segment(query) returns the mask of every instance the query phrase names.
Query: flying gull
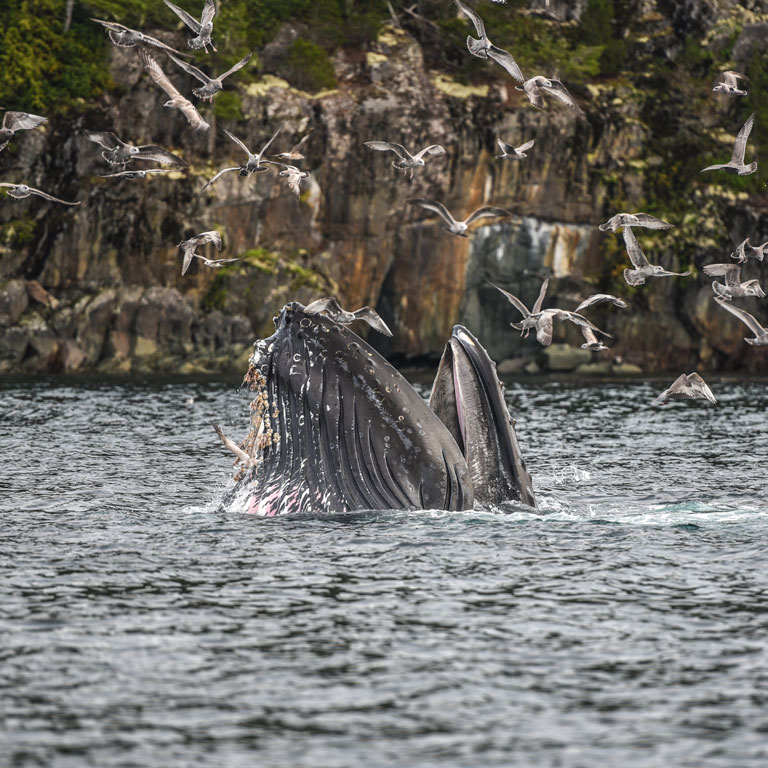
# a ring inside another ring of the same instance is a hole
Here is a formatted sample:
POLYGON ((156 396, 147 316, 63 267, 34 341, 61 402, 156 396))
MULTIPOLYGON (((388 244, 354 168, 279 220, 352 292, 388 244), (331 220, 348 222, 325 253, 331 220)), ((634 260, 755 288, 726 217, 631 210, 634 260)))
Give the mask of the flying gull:
POLYGON ((249 176, 253 173, 260 173, 268 170, 267 161, 261 159, 266 151, 281 131, 283 126, 281 125, 258 153, 252 153, 241 140, 225 129, 223 129, 225 134, 243 150, 248 156, 248 160, 244 165, 225 168, 219 172, 205 184, 202 191, 214 183, 220 177, 227 172, 238 171, 240 176, 245 177, 249 176))
POLYGON ((716 404, 717 401, 710 389, 703 379, 697 372, 686 374, 681 374, 673 383, 670 387, 665 390, 655 399, 653 404, 662 406, 667 404, 671 399, 707 399, 711 404, 716 404))
POLYGON ((719 276, 725 277, 725 284, 717 282, 712 283, 713 291, 717 296, 727 300, 735 298, 750 297, 762 298, 766 295, 759 284, 759 279, 748 280, 742 283, 740 279, 741 268, 738 264, 726 263, 706 264, 703 268, 705 274, 712 277, 719 276))
POLYGON ((188 163, 159 146, 153 145, 144 145, 136 146, 123 142, 114 132, 102 132, 84 131, 87 139, 98 144, 108 151, 102 153, 102 157, 111 165, 125 165, 132 160, 147 160, 157 162, 163 165, 171 165, 177 167, 186 167, 188 163))
POLYGON ((740 88, 739 79, 750 80, 747 76, 734 71, 725 71, 723 74, 723 81, 717 83, 713 90, 715 92, 721 92, 732 95, 747 95, 747 91, 740 88))
POLYGON ((164 0, 165 4, 195 33, 196 37, 187 40, 189 47, 195 50, 204 49, 207 54, 209 44, 215 53, 217 50, 211 40, 213 28, 213 19, 216 12, 216 9, 214 0, 206 0, 203 8, 200 23, 188 13, 168 0, 164 0))
POLYGON ((347 324, 357 320, 364 321, 375 330, 391 338, 392 332, 373 308, 366 306, 352 312, 344 310, 335 297, 314 300, 304 308, 304 313, 308 315, 319 314, 324 314, 336 323, 347 324))
POLYGON ((310 172, 301 170, 295 166, 264 159, 264 163, 281 167, 285 170, 280 170, 278 176, 286 178, 289 189, 295 194, 297 198, 300 196, 300 186, 301 180, 310 177, 310 172))
POLYGON ((490 58, 499 64, 516 80, 523 82, 524 77, 518 65, 509 52, 494 45, 487 36, 483 20, 474 10, 458 0, 454 0, 455 5, 472 21, 479 39, 467 36, 467 45, 469 52, 473 55, 483 59, 490 58))
POLYGON ((441 145, 433 144, 426 147, 421 150, 414 155, 411 155, 402 144, 379 141, 368 141, 363 144, 372 149, 380 151, 392 151, 396 153, 400 159, 392 162, 392 165, 396 168, 405 172, 410 169, 410 178, 413 179, 413 169, 419 167, 425 167, 424 155, 428 154, 433 155, 445 155, 445 150, 441 145))
POLYGON ((12 111, 7 111, 3 117, 2 125, 0 127, 0 151, 5 149, 14 133, 20 130, 29 130, 47 122, 47 118, 29 113, 12 111))
POLYGON ((577 312, 599 303, 609 302, 622 309, 626 309, 628 305, 625 301, 617 297, 607 294, 596 294, 589 297, 583 301, 576 307, 574 311, 577 312))
MULTIPOLYGON (((512 327, 523 332, 526 337, 531 329, 535 327, 537 340, 545 347, 552 343, 553 320, 567 320, 582 328, 586 328, 609 338, 612 336, 601 330, 591 323, 588 319, 577 313, 555 308, 551 309, 541 310, 541 305, 548 286, 548 277, 543 284, 532 311, 529 311, 523 302, 512 294, 492 283, 491 284, 504 295, 513 306, 522 314, 523 318, 520 323, 509 323, 512 327)), ((593 340, 585 334, 588 345, 593 340)))
POLYGON ((444 229, 454 235, 462 237, 469 237, 466 233, 469 226, 475 221, 481 218, 507 216, 512 215, 509 211, 499 208, 488 206, 482 207, 476 210, 463 221, 457 221, 442 203, 428 199, 420 198, 407 199, 406 203, 419 205, 438 214, 448 225, 444 229))
POLYGON ((186 273, 193 258, 197 255, 195 252, 196 248, 207 243, 213 243, 217 250, 221 251, 222 245, 221 235, 216 231, 206 231, 186 240, 180 242, 177 247, 182 248, 184 257, 182 267, 182 276, 186 273))
POLYGON ((232 74, 238 71, 242 68, 250 61, 253 52, 249 52, 246 56, 217 78, 210 78, 198 68, 193 65, 181 60, 169 53, 169 57, 180 67, 189 74, 196 78, 203 83, 203 87, 199 88, 193 88, 192 93, 203 101, 212 101, 214 97, 219 91, 223 90, 223 80, 232 74))
POLYGON ((543 96, 545 94, 556 99, 564 104, 578 114, 583 115, 583 111, 576 102, 559 79, 540 76, 535 76, 525 81, 522 85, 515 86, 516 89, 525 92, 531 104, 538 109, 544 109, 545 104, 543 96))
POLYGON ((116 178, 120 177, 128 179, 143 178, 150 174, 167 173, 171 173, 175 169, 153 168, 150 169, 136 170, 127 170, 104 175, 100 174, 98 175, 102 178, 116 178))
POLYGON ((744 163, 746 147, 747 141, 754 123, 755 113, 752 113, 738 133, 733 148, 731 160, 727 163, 711 165, 701 170, 702 173, 711 170, 723 170, 729 173, 736 174, 743 176, 755 173, 757 169, 757 162, 755 161, 749 164, 744 163))
POLYGON ((283 152, 273 156, 283 160, 297 161, 305 159, 305 157, 302 153, 301 150, 303 146, 308 140, 315 128, 310 128, 301 140, 296 144, 292 148, 289 152, 283 152))
POLYGON ((623 274, 626 282, 631 286, 643 285, 647 277, 682 276, 691 275, 690 270, 683 273, 669 272, 659 265, 651 265, 639 245, 631 227, 625 226, 622 231, 628 255, 635 269, 625 269, 623 274))
POLYGON ((102 25, 109 30, 109 36, 111 40, 116 46, 126 48, 131 48, 137 45, 148 45, 160 48, 181 55, 185 55, 157 39, 136 30, 131 29, 119 23, 107 21, 91 18, 91 20, 102 25))
POLYGON ((527 157, 526 151, 533 147, 535 142, 534 140, 530 140, 521 145, 517 148, 511 145, 505 143, 502 139, 497 137, 497 143, 502 153, 502 154, 494 156, 498 159, 506 158, 521 159, 527 157))
POLYGON ((81 204, 81 202, 68 202, 52 196, 42 191, 24 184, 3 183, 0 183, 0 188, 7 188, 7 194, 16 199, 22 199, 34 195, 41 197, 47 200, 71 206, 76 206, 81 204))
POLYGON ((153 82, 166 93, 169 98, 163 105, 165 107, 178 109, 185 117, 190 125, 197 131, 204 132, 209 130, 210 126, 202 117, 191 101, 184 97, 172 83, 154 58, 141 48, 140 57, 145 69, 153 82))
POLYGON ((631 227, 636 226, 659 230, 663 230, 675 227, 674 226, 654 216, 644 213, 618 213, 613 216, 606 222, 598 227, 601 231, 611 231, 615 233, 620 227, 631 227))
POLYGON ((761 326, 754 316, 739 307, 735 306, 733 303, 715 296, 714 299, 720 306, 728 311, 744 323, 755 334, 755 338, 749 338, 745 337, 745 341, 749 344, 755 346, 768 346, 768 329, 761 326))

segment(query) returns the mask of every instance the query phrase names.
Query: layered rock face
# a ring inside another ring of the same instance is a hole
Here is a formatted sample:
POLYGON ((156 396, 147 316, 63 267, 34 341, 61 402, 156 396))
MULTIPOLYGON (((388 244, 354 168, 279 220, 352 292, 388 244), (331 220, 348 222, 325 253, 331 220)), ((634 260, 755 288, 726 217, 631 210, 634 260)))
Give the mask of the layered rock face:
MULTIPOLYGON (((591 353, 596 362, 617 357, 648 372, 686 368, 768 370, 768 356, 743 342, 747 330, 711 301, 710 281, 698 273, 702 264, 723 260, 747 234, 755 244, 768 240, 768 197, 723 179, 699 181, 673 211, 651 210, 678 225, 669 232, 635 231, 651 262, 680 271, 692 267, 692 277, 649 279, 645 286, 629 289, 620 277, 627 261, 620 234, 600 233, 596 226, 618 210, 644 210, 651 190, 690 170, 654 146, 665 117, 685 108, 684 93, 660 94, 651 108, 635 77, 598 77, 574 92, 588 115, 582 119, 553 102, 544 113, 533 109, 511 79, 493 78, 464 83, 431 68, 414 32, 387 26, 368 51, 340 51, 334 57, 337 89, 308 95, 269 73, 244 86, 233 76, 226 88, 238 92, 243 119, 213 120, 210 135, 195 134, 146 79, 135 51, 112 48, 110 66, 115 86, 95 107, 52 120, 46 127, 19 135, 0 158, 3 180, 27 183, 83 205, 74 210, 33 198, 0 204, 0 371, 192 372, 243 369, 254 338, 271 334, 272 318, 284 302, 335 294, 346 308, 374 305, 395 333, 391 340, 369 339, 387 355, 405 359, 438 358, 455 322, 466 324, 496 359, 537 355, 541 347, 508 327, 520 316, 489 283, 499 284, 531 306, 547 273, 552 276, 545 306, 572 309, 591 292, 617 292, 631 305, 627 311, 601 306, 588 310, 590 319, 614 336, 610 353, 591 353), (191 163, 188 170, 135 181, 99 178, 111 170, 81 130, 113 130, 125 140, 168 147, 191 163), (312 172, 297 201, 274 171, 243 178, 230 172, 204 193, 201 186, 219 169, 246 161, 244 155, 220 130, 226 126, 254 151, 284 124, 273 151, 285 151, 312 127, 302 166, 312 172), (459 219, 485 203, 506 208, 512 216, 484 221, 468 239, 448 235, 439 219, 405 201, 422 196, 443 201, 459 219), (243 256, 237 263, 215 271, 196 260, 183 278, 178 241, 209 228, 223 232, 225 256, 243 256), (394 140, 414 151, 432 142, 444 145, 447 156, 429 157, 412 181, 390 165, 395 155, 368 150, 364 141, 394 140), (533 137, 535 146, 524 161, 495 159, 497 135, 514 145, 533 137)), ((754 3, 639 3, 633 50, 673 62, 686 54, 686 35, 696 34, 716 48, 727 37, 736 64, 753 56, 768 25, 768 11, 754 3)), ((726 159, 740 122, 731 101, 716 97, 708 80, 697 87, 694 113, 668 117, 671 141, 695 125, 726 159)), ((577 328, 555 324, 555 342, 579 346, 583 340, 577 328)), ((553 14, 575 24, 584 5, 552 2, 553 14)), ((185 94, 193 83, 163 58, 163 66, 185 94)), ((740 304, 766 322, 768 314, 756 298, 740 304)), ((750 262, 742 278, 761 276, 760 265, 750 262)), ((295 37, 287 27, 275 43, 295 37)))

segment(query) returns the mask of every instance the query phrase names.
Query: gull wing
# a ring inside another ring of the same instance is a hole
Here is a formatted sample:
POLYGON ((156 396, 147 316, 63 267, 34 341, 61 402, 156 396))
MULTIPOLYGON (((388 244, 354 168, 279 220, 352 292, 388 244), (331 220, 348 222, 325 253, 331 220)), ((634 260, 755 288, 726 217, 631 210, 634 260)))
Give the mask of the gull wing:
POLYGON ((230 258, 220 259, 209 259, 198 254, 194 254, 194 256, 202 260, 206 265, 206 266, 215 267, 221 266, 228 263, 232 263, 241 260, 241 257, 230 258))
POLYGON ((686 381, 689 391, 694 395, 698 397, 703 397, 713 404, 717 404, 717 400, 704 380, 697 372, 693 372, 686 377, 686 381))
POLYGON ((553 78, 549 78, 550 85, 541 85, 540 88, 545 92, 563 103, 571 109, 579 114, 585 114, 559 79, 553 78))
POLYGON ((578 313, 582 310, 599 303, 610 302, 622 309, 626 309, 628 305, 624 300, 608 294, 596 294, 589 297, 583 301, 573 310, 578 313))
POLYGON ((635 220, 632 225, 635 225, 657 230, 664 230, 674 228, 675 225, 670 224, 652 215, 645 213, 636 213, 632 215, 635 220))
POLYGON ((546 292, 547 292, 549 281, 549 276, 547 276, 543 282, 538 296, 533 306, 532 310, 532 314, 536 314, 540 312, 546 292))
MULTIPOLYGON (((282 130, 283 126, 281 123, 277 130, 261 149, 258 154, 258 158, 260 159, 282 130)), ((244 145, 240 145, 244 147, 244 145)))
POLYGON ((507 299, 523 316, 523 318, 527 318, 531 314, 523 302, 518 298, 490 281, 486 281, 504 295, 507 299))
POLYGON ((372 149, 380 151, 394 151, 402 160, 410 160, 412 157, 402 144, 379 141, 370 141, 368 142, 364 142, 364 145, 372 149))
POLYGON ((587 326, 581 325, 581 330, 584 338, 587 344, 592 345, 597 345, 600 343, 592 329, 587 326))
POLYGON ((205 85, 211 84, 212 79, 206 75, 199 69, 190 63, 182 61, 169 52, 168 56, 180 67, 189 74, 196 78, 205 85))
POLYGON ((624 226, 622 233, 628 255, 633 265, 637 269, 641 269, 651 266, 637 241, 630 226, 624 226))
POLYGON ((716 263, 703 266, 703 272, 709 276, 721 276, 725 277, 726 285, 732 288, 741 285, 740 274, 741 269, 738 264, 722 263, 716 263))
POLYGON ((20 130, 28 130, 47 122, 47 118, 29 113, 12 111, 7 111, 4 116, 2 124, 3 128, 9 129, 14 132, 20 130))
POLYGON ((514 154, 515 150, 513 146, 508 144, 504 142, 501 138, 497 137, 496 141, 501 151, 505 154, 514 154))
POLYGON ((106 21, 90 17, 90 20, 100 24, 106 28, 111 31, 119 32, 128 31, 133 31, 121 24, 114 22, 106 21))
POLYGON ((725 84, 736 88, 739 86, 738 79, 743 79, 749 81, 748 77, 744 75, 734 71, 726 71, 722 73, 723 80, 725 84))
POLYGON ((41 197, 47 200, 71 206, 76 206, 81 204, 81 202, 68 202, 52 196, 40 190, 30 187, 29 189, 31 193, 41 197))
POLYGON ((393 335, 391 331, 374 309, 368 306, 366 306, 357 310, 352 313, 356 319, 364 321, 375 330, 389 337, 393 335))
POLYGON ((424 148, 414 155, 414 159, 421 159, 425 154, 436 155, 442 155, 446 154, 445 148, 440 145, 434 144, 428 146, 424 148))
POLYGON ((553 333, 553 321, 554 317, 552 311, 547 311, 540 316, 536 323, 536 338, 542 345, 546 346, 551 345, 553 333))
POLYGON ((184 167, 188 166, 188 162, 157 145, 142 145, 138 147, 139 153, 132 156, 133 159, 146 160, 151 160, 162 165, 172 165, 176 167, 184 167))
POLYGON ((405 201, 410 204, 416 204, 428 210, 430 210, 438 214, 448 225, 452 227, 456 225, 456 221, 444 205, 440 202, 422 198, 412 198, 405 201))
POLYGON ((216 8, 214 0, 206 0, 202 11, 201 18, 201 26, 210 23, 213 19, 216 13, 216 8))
POLYGON ((144 49, 140 49, 139 54, 144 67, 152 81, 159 87, 172 99, 185 99, 182 95, 169 79, 155 59, 144 49))
POLYGON ((186 242, 195 246, 202 245, 210 242, 220 251, 222 247, 222 242, 220 233, 217 231, 206 231, 190 238, 186 242))
POLYGON ((481 218, 488 217, 503 217, 513 215, 508 211, 504 209, 489 206, 485 206, 476 210, 465 220, 465 224, 468 225, 481 218))
POLYGON ((680 388, 686 386, 687 378, 685 374, 681 374, 676 380, 655 399, 653 404, 658 405, 664 405, 668 403, 671 395, 680 391, 680 388))
POLYGON ((483 20, 474 10, 463 3, 459 0, 454 0, 454 4, 471 20, 476 30, 477 35, 481 38, 485 38, 487 39, 483 20))
POLYGON ((251 50, 247 55, 219 77, 218 79, 222 81, 227 77, 237 71, 244 67, 250 60, 252 57, 253 53, 251 50))
POLYGON ((223 132, 234 142, 243 150, 247 153, 250 158, 251 152, 241 140, 227 130, 223 128, 223 132))
POLYGON ((181 275, 184 276, 190 265, 195 255, 194 251, 195 245, 189 242, 182 245, 181 246, 183 250, 184 257, 182 266, 181 275))
POLYGON ((720 306, 728 311, 740 320, 757 336, 763 335, 766 331, 759 323, 754 316, 739 307, 735 306, 730 302, 717 297, 713 298, 720 306))
POLYGON ((535 140, 530 140, 516 148, 516 152, 524 152, 529 149, 533 147, 535 143, 535 140))
POLYGON ((524 77, 520 68, 512 56, 509 52, 490 43, 487 52, 488 57, 492 59, 502 66, 508 73, 512 77, 520 82, 524 82, 524 77))
POLYGON ((524 83, 523 88, 528 97, 531 104, 537 108, 543 110, 545 106, 541 88, 536 82, 534 77, 524 83))
POLYGON ((754 248, 749 242, 750 238, 748 237, 740 243, 735 251, 730 254, 731 258, 737 259, 738 263, 744 263, 748 261, 746 250, 747 245, 754 250, 759 250, 754 248))
POLYGON ((239 171, 241 168, 241 166, 237 166, 235 167, 229 167, 222 170, 216 173, 214 177, 209 180, 204 186, 201 191, 204 191, 224 174, 228 172, 235 171, 239 171))
POLYGON ((736 163, 740 165, 744 165, 744 160, 747 141, 754 123, 755 113, 752 113, 739 132, 735 141, 731 161, 731 163, 736 163))
POLYGON ((112 132, 101 132, 85 131, 84 133, 87 139, 98 144, 108 150, 112 151, 127 146, 124 142, 122 142, 116 134, 112 132))
POLYGON ((593 331, 602 335, 608 338, 612 338, 612 335, 601 330, 585 317, 575 312, 563 310, 549 310, 555 313, 558 319, 567 320, 580 327, 588 327, 593 331))
POLYGON ((310 128, 301 140, 297 144, 293 146, 290 152, 291 154, 298 153, 303 146, 308 140, 315 128, 310 128))
POLYGON ((142 41, 151 45, 162 49, 168 51, 175 53, 179 55, 187 55, 171 47, 158 39, 144 33, 137 32, 140 36, 142 41))
MULTIPOLYGON (((189 27, 198 35, 201 30, 201 23, 198 21, 188 13, 168 0, 164 0, 164 3, 189 27)), ((206 8, 209 3, 213 6, 213 0, 206 0, 206 8)))

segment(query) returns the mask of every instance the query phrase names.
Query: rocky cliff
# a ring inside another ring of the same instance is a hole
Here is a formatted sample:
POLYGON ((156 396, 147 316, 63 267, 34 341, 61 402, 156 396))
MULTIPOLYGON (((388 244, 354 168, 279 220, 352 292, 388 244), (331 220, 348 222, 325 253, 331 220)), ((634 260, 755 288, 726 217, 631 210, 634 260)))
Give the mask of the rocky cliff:
MULTIPOLYGON (((701 265, 724 259, 746 235, 756 244, 768 240, 768 92, 761 45, 768 27, 768 8, 758 2, 649 1, 612 4, 607 43, 574 42, 597 5, 590 3, 512 3, 504 7, 480 3, 477 8, 528 31, 520 63, 526 74, 566 65, 563 52, 586 62, 567 84, 586 111, 583 118, 553 103, 544 113, 533 109, 499 67, 473 58, 455 42, 471 30, 448 3, 416 4, 380 29, 365 47, 338 47, 330 55, 335 86, 311 93, 282 78, 279 63, 306 30, 297 22, 286 22, 261 52, 260 70, 248 77, 233 76, 207 116, 211 134, 195 134, 148 81, 134 50, 107 47, 110 86, 96 99, 61 110, 44 128, 18 134, 0 158, 2 180, 27 183, 83 205, 73 210, 37 199, 0 201, 0 371, 211 371, 243 368, 254 338, 270 334, 271 319, 284 302, 335 294, 347 308, 373 304, 395 333, 391 340, 370 339, 387 355, 410 359, 438 357, 454 323, 466 323, 496 359, 532 357, 542 351, 533 338, 523 339, 507 325, 517 314, 488 282, 496 282, 531 305, 547 272, 552 276, 545 306, 571 308, 593 291, 613 292, 629 301, 629 310, 595 307, 589 317, 614 336, 611 353, 586 353, 597 361, 619 357, 645 371, 718 368, 768 372, 768 355, 743 343, 747 330, 715 305, 701 265), (304 165, 312 174, 297 201, 275 173, 227 174, 206 193, 200 189, 216 170, 245 160, 220 129, 227 128, 256 149, 282 124, 276 151, 285 151, 311 128, 304 165), (166 146, 190 162, 184 171, 135 181, 99 178, 109 171, 97 146, 83 138, 82 130, 113 130, 125 140, 166 146), (599 232, 596 225, 619 210, 646 210, 677 224, 673 231, 637 231, 650 262, 694 273, 689 277, 652 280, 632 289, 620 278, 627 261, 620 236, 599 232), (439 199, 458 215, 488 203, 506 208, 512 216, 480 226, 469 239, 451 237, 433 216, 404 202, 413 196, 439 199), (178 241, 209 228, 223 232, 225 256, 242 256, 240 261, 216 271, 196 261, 182 278, 178 241), (763 162, 756 175, 747 179, 697 172, 711 161, 728 159, 735 134, 751 110, 759 113, 746 158, 763 162), (440 142, 448 155, 430 158, 411 182, 391 165, 392 156, 362 146, 371 139, 397 141, 412 149, 440 142), (746 70, 751 78, 748 98, 718 96, 711 91, 720 67, 746 70), (523 162, 495 159, 497 135, 516 145, 532 137, 536 145, 523 162)), ((577 346, 583 341, 576 328, 555 326, 555 340, 577 346)), ((162 57, 163 66, 186 94, 193 82, 162 57)), ((745 299, 741 305, 766 322, 768 313, 758 299, 745 299)), ((743 277, 761 277, 762 267, 751 261, 743 277)))

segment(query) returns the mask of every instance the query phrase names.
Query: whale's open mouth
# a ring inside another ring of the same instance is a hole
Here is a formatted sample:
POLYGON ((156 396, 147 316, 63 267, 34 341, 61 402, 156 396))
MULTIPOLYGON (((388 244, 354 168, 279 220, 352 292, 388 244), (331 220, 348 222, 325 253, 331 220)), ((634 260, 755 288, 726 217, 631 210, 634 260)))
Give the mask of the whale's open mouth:
POLYGON ((464 326, 456 325, 448 342, 434 383, 429 405, 449 430, 465 456, 473 483, 476 501, 493 504, 512 499, 531 506, 536 506, 531 480, 524 463, 495 366, 475 337, 464 326))

